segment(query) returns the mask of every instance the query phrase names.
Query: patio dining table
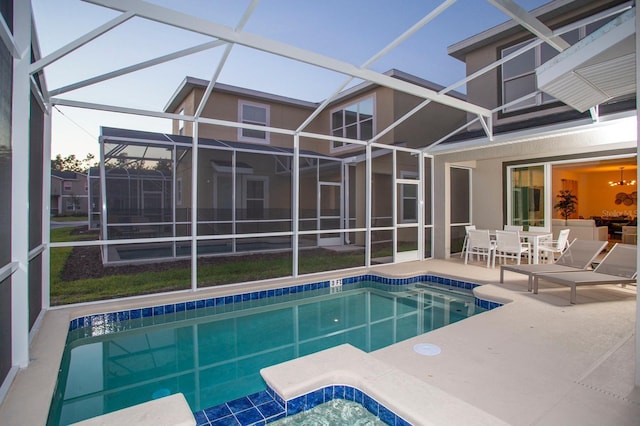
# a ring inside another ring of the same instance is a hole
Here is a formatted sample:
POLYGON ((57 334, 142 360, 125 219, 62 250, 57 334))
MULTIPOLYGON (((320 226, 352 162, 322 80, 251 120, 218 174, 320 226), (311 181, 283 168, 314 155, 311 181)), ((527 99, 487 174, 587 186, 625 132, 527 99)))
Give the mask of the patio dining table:
MULTIPOLYGON (((525 239, 531 244, 532 258, 532 264, 538 264, 540 260, 538 248, 539 248, 541 241, 548 240, 546 239, 552 240, 554 235, 550 232, 542 232, 520 231, 520 237, 525 239)), ((493 239, 495 236, 495 231, 491 231, 490 234, 493 239)))

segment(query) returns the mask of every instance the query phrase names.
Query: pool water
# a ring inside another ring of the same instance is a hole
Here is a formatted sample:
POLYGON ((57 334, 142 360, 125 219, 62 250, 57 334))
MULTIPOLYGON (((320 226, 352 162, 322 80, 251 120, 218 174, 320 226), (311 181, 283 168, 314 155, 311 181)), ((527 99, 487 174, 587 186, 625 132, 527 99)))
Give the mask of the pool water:
POLYGON ((412 284, 403 286, 361 282, 340 289, 328 288, 191 311, 191 315, 162 315, 122 322, 117 330, 79 330, 70 331, 48 420, 49 425, 64 425, 178 392, 183 392, 193 412, 263 390, 267 387, 258 372, 263 368, 345 343, 370 352, 485 311, 476 305, 470 292, 444 290, 423 284, 412 284))
POLYGON ((277 426, 309 425, 320 426, 384 426, 387 424, 371 413, 363 406, 355 402, 341 399, 334 399, 311 409, 270 423, 270 425, 277 426))

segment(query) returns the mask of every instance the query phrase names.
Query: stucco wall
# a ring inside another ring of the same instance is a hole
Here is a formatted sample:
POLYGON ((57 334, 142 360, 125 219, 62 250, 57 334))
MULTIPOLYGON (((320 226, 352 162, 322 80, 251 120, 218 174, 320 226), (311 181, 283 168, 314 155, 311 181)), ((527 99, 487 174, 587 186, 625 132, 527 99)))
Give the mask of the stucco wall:
MULTIPOLYGON (((435 258, 445 258, 449 253, 449 213, 447 204, 437 200, 448 200, 450 195, 448 179, 448 166, 459 165, 472 168, 472 221, 478 228, 499 229, 505 223, 503 203, 504 190, 503 171, 505 163, 520 161, 533 163, 547 161, 560 161, 581 156, 598 155, 606 156, 623 149, 636 148, 635 130, 632 125, 631 132, 615 127, 602 128, 545 138, 541 136, 520 143, 507 143, 492 147, 487 140, 485 148, 469 149, 457 152, 435 155, 434 215, 435 219, 435 258)), ((611 198, 610 193, 597 194, 606 201, 611 198)))

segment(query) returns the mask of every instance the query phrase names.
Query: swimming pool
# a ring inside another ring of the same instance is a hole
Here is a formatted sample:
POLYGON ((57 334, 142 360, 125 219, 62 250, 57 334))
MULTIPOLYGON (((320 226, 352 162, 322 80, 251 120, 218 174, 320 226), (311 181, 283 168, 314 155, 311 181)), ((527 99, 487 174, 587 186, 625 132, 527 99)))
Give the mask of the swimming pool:
POLYGON ((369 352, 460 320, 485 310, 467 289, 474 285, 449 279, 445 290, 442 282, 436 287, 424 283, 429 277, 395 280, 366 275, 342 280, 342 284, 325 282, 283 288, 91 316, 72 321, 48 423, 52 425, 67 424, 176 392, 184 393, 192 409, 196 411, 263 390, 266 386, 259 373, 261 368, 341 344, 347 343, 369 352))

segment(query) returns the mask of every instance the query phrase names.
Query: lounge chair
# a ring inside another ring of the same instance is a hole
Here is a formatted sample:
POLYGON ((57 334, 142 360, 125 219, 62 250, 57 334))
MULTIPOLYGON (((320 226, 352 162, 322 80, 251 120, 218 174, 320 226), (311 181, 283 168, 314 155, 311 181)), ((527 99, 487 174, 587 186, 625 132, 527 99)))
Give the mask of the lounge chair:
POLYGON ((605 247, 607 243, 606 241, 588 240, 574 240, 558 259, 555 263, 549 264, 501 265, 500 274, 500 283, 504 283, 504 271, 509 271, 524 274, 528 276, 528 285, 527 290, 532 292, 534 275, 541 273, 563 272, 583 270, 590 266, 592 262, 605 247))
POLYGON ((538 291, 538 283, 539 279, 563 285, 569 286, 571 290, 570 303, 576 304, 576 287, 580 285, 589 285, 620 284, 624 285, 636 282, 637 272, 637 247, 634 245, 620 244, 616 244, 598 266, 592 271, 578 271, 535 274, 533 282, 533 291, 536 295, 538 291))

